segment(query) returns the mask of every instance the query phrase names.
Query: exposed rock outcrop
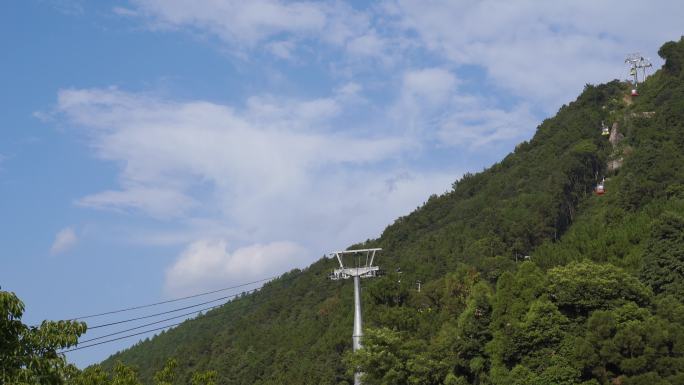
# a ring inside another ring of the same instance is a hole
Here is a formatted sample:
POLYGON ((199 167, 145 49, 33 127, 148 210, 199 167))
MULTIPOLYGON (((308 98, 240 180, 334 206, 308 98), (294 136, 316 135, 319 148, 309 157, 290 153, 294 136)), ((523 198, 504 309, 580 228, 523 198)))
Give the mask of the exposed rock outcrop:
POLYGON ((614 148, 624 139, 624 135, 623 134, 619 132, 618 128, 619 126, 617 122, 614 122, 611 129, 609 139, 609 141, 613 147, 614 148))
POLYGON ((618 122, 614 122, 611 129, 610 133, 609 140, 614 150, 613 156, 607 161, 607 170, 609 173, 613 173, 619 169, 622 165, 624 161, 623 153, 616 153, 619 143, 624 139, 624 135, 619 132, 619 126, 618 122))

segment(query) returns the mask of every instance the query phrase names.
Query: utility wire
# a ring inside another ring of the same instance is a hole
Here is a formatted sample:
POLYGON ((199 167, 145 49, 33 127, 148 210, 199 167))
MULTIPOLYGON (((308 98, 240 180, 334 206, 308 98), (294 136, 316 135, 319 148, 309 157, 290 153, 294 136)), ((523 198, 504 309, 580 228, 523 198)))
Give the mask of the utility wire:
POLYGON ((145 334, 151 332, 169 328, 175 326, 179 325, 184 322, 181 322, 173 324, 153 329, 148 330, 141 332, 120 337, 91 344, 81 346, 71 349, 62 351, 59 353, 66 353, 83 349, 103 344, 139 335, 145 334))
MULTIPOLYGON (((103 341, 85 345, 75 347, 71 349, 61 351, 58 353, 66 353, 83 349, 100 345, 107 343, 116 341, 161 330, 169 328, 179 325, 186 321, 182 321, 180 322, 156 328, 143 331, 136 333, 123 336, 103 341)), ((205 317, 210 317, 220 313, 214 313, 212 314, 205 315, 205 317)), ((263 302, 262 301, 250 302, 251 305, 263 302)), ((103 336, 97 339, 105 338, 107 336, 103 336)), ((130 330, 123 330, 121 333, 125 332, 130 330)), ((144 325, 139 327, 150 326, 148 325, 144 325)), ((218 307, 222 305, 212 306, 214 307, 218 307)), ((201 310, 191 313, 192 314, 200 311, 201 310)), ((117 334, 121 334, 119 333, 114 333, 111 335, 117 334)), ((165 321, 159 321, 156 323, 163 322, 165 321)), ((256 288, 255 290, 252 292, 256 292, 256 288)), ((132 328, 131 330, 136 328, 132 328)), ((93 341, 96 339, 92 339, 93 341)))
MULTIPOLYGON (((204 308, 187 313, 157 321, 152 322, 148 323, 138 326, 112 333, 84 340, 79 341, 79 343, 86 343, 102 339, 108 337, 139 329, 171 320, 181 318, 189 315, 196 314, 200 312, 211 310, 222 306, 227 303, 220 304, 204 308)), ((257 290, 253 290, 246 293, 252 293, 257 290)), ((236 297, 240 295, 237 293, 236 297)))
POLYGON ((165 304, 198 297, 216 293, 246 286, 271 280, 277 278, 276 276, 266 278, 254 281, 233 286, 205 292, 178 298, 147 304, 124 308, 116 310, 83 316, 68 319, 71 321, 84 319, 119 313, 134 310, 165 304))
MULTIPOLYGON (((85 345, 75 347, 71 349, 61 351, 58 353, 66 353, 79 350, 104 344, 140 335, 143 335, 148 333, 165 329, 180 325, 185 321, 172 324, 127 335, 107 340, 85 345)), ((252 301, 247 304, 251 305, 255 305, 266 301, 252 301)), ((217 313, 208 314, 204 316, 205 318, 214 316, 223 313, 215 312, 217 313)), ((132 328, 128 330, 121 331, 121 333, 131 330, 138 329, 136 328, 132 328)), ((290 278, 291 279, 298 277, 298 275, 295 275, 290 278)), ((154 323, 149 323, 151 324, 140 326, 142 327, 154 324, 154 323)), ((202 310, 198 310, 198 311, 189 314, 193 314, 202 310)), ((217 305, 212 307, 218 307, 222 305, 217 305)), ((112 333, 112 335, 119 334, 119 333, 112 333)), ((165 322, 163 321, 159 321, 155 323, 165 322)), ((93 341, 97 339, 92 339, 89 341, 93 341)), ((257 292, 256 288, 253 292, 257 292)), ((108 336, 101 336, 104 338, 108 336)), ((170 318, 166 320, 174 319, 170 318)))
POLYGON ((157 313, 149 315, 143 316, 122 320, 88 327, 88 330, 100 328, 125 323, 131 322, 143 319, 152 318, 161 315, 173 313, 184 310, 200 306, 235 297, 240 294, 226 296, 215 299, 197 304, 183 307, 167 311, 157 313))
MULTIPOLYGON (((185 320, 180 322, 156 328, 143 331, 136 333, 123 336, 103 341, 85 345, 75 347, 75 348, 60 351, 59 353, 66 353, 100 345, 136 336, 173 327, 182 324, 185 320)), ((140 326, 139 328, 166 321, 178 317, 175 317, 145 325, 140 326)), ((138 328, 130 328, 132 329, 122 331, 118 333, 112 333, 111 335, 114 335, 126 332, 138 328)), ((92 339, 86 341, 92 341, 104 338, 110 335, 107 335, 92 339)), ((214 313, 207 315, 205 316, 208 317, 221 313, 214 313)), ((193 314, 198 312, 202 310, 198 310, 188 314, 193 314)), ((211 307, 219 307, 225 304, 222 304, 211 307)))
MULTIPOLYGON (((168 314, 204 305, 238 296, 239 294, 230 295, 222 297, 196 304, 174 309, 168 311, 160 312, 148 315, 112 322, 92 326, 88 326, 88 330, 111 326, 155 317, 161 315, 168 314)), ((236 288, 241 287, 274 279, 279 277, 271 277, 231 287, 236 288)), ((283 282, 298 276, 296 275, 292 276, 292 277, 284 279, 283 282)), ((228 290, 230 288, 225 288, 223 289, 219 289, 218 291, 228 290)), ((211 292, 207 292, 205 293, 201 293, 201 295, 213 293, 211 292)), ((251 291, 255 291, 259 289, 254 289, 251 291)), ((195 297, 200 295, 198 293, 195 297)), ((188 298, 193 296, 189 296, 188 298)))

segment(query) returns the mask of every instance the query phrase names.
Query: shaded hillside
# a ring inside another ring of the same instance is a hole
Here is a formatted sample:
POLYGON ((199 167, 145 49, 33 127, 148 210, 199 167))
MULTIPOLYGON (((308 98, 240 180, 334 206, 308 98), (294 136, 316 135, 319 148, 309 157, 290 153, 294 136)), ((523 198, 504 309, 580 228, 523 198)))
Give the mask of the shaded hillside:
POLYGON ((356 246, 377 246, 385 249, 379 261, 388 272, 400 266, 402 273, 364 281, 364 302, 367 331, 366 347, 361 354, 351 357, 352 284, 326 280, 334 261, 324 258, 302 271, 289 272, 263 289, 109 358, 103 365, 110 368, 117 359, 137 367, 146 384, 169 356, 179 359, 179 383, 187 383, 192 370, 216 369, 220 384, 350 384, 349 362, 364 367, 369 383, 416 384, 513 384, 684 383, 684 238, 684 40, 665 44, 660 51, 667 64, 638 89, 642 96, 629 99, 629 85, 617 81, 597 86, 587 85, 580 96, 538 127, 536 134, 501 161, 481 173, 464 175, 446 195, 430 197, 423 206, 392 224, 378 238, 356 246), (625 139, 617 146, 601 135, 601 121, 617 123, 625 139), (598 198, 591 193, 598 178, 606 175, 607 194, 598 198), (620 160, 620 169, 607 171, 607 162, 620 160), (416 279, 425 283, 419 293, 415 288, 416 279))

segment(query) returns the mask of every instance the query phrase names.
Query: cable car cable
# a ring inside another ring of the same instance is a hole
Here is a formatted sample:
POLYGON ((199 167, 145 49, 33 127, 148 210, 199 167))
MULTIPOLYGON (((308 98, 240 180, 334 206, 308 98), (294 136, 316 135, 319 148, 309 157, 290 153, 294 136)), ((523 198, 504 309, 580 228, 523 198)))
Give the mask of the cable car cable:
MULTIPOLYGON (((228 302, 204 308, 187 313, 182 314, 177 316, 171 317, 161 320, 148 323, 138 326, 116 332, 111 333, 97 337, 92 338, 80 341, 78 343, 86 343, 98 340, 127 332, 134 330, 140 329, 145 327, 157 324, 171 320, 176 319, 190 315, 199 313, 205 311, 212 310, 216 308, 220 307, 226 304, 228 302)), ((239 294, 234 296, 237 297, 239 294)))
POLYGON ((142 305, 134 306, 126 308, 94 314, 72 318, 67 320, 71 321, 84 319, 119 313, 129 311, 150 307, 165 304, 198 297, 225 291, 271 280, 278 278, 278 276, 274 276, 254 281, 233 286, 200 293, 183 297, 142 305))
POLYGON ((161 315, 173 313, 184 310, 192 308, 223 300, 232 298, 236 295, 230 295, 193 305, 183 307, 167 311, 144 316, 137 317, 124 320, 107 323, 88 327, 88 330, 93 329, 116 325, 124 323, 132 322, 138 320, 152 318, 161 315))
POLYGON ((83 349, 115 341, 139 335, 145 334, 151 332, 168 328, 179 325, 185 321, 165 326, 137 333, 116 338, 87 345, 77 347, 72 349, 61 351, 58 353, 66 353, 83 349))
MULTIPOLYGON (((93 326, 88 326, 88 330, 111 326, 135 321, 139 320, 144 319, 152 318, 161 315, 168 314, 204 305, 233 297, 241 294, 235 294, 218 298, 193 305, 183 307, 174 309, 168 311, 160 312, 144 316, 136 317, 123 320, 106 323, 93 326)), ((279 278, 277 277, 273 277, 247 283, 239 285, 232 287, 235 288, 245 286, 250 284, 262 282, 269 279, 279 278)), ((297 277, 299 275, 295 275, 287 278, 280 279, 283 283, 289 280, 297 277)), ((224 289, 219 290, 225 290, 229 288, 224 289)), ((256 291, 257 289, 251 290, 256 291)))
MULTIPOLYGON (((100 345, 107 343, 112 342, 136 336, 141 335, 160 330, 165 329, 176 326, 181 324, 186 321, 184 321, 144 331, 111 339, 91 344, 76 347, 71 349, 61 351, 58 353, 66 353, 100 345)), ((250 305, 254 305, 262 303, 267 301, 252 301, 246 304, 250 305)), ((202 319, 203 319, 217 315, 222 313, 217 312, 212 314, 204 315, 202 319)), ((296 275, 291 277, 291 279, 298 277, 300 275, 296 275)), ((216 307, 222 306, 226 304, 213 306, 216 307)), ((259 292, 256 288, 253 292, 259 292)), ((200 310, 196 311, 199 312, 200 310)))

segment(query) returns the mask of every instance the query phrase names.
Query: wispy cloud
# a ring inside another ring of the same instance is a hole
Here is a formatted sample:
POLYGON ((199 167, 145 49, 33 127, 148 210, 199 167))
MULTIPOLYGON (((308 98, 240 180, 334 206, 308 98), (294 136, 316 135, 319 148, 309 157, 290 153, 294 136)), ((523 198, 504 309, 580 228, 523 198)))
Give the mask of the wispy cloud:
MULTIPOLYGON (((517 98, 537 104, 550 112, 573 97, 588 82, 600 82, 622 77, 625 69, 621 66, 625 54, 636 50, 655 50, 666 39, 676 39, 682 34, 679 21, 684 13, 684 5, 679 2, 658 1, 658 5, 641 2, 604 1, 600 2, 578 1, 570 3, 525 1, 505 2, 490 0, 474 2, 456 2, 397 0, 386 2, 383 10, 394 21, 398 31, 416 34, 417 44, 430 53, 448 60, 457 65, 476 65, 485 68, 489 81, 517 98)), ((655 52, 649 54, 657 59, 655 52)))
POLYGON ((52 245, 50 249, 50 254, 55 255, 63 253, 67 251, 73 247, 77 243, 78 238, 72 227, 67 227, 60 230, 56 235, 52 245))
POLYGON ((123 189, 115 191, 110 190, 97 193, 83 197, 76 202, 79 206, 102 209, 109 209, 117 211, 140 210, 145 212, 156 218, 162 219, 175 217, 179 217, 198 204, 194 200, 181 192, 168 188, 153 186, 137 186, 133 183, 126 183, 123 189))
POLYGON ((404 73, 402 88, 402 97, 406 99, 403 103, 410 104, 417 104, 425 102, 434 105, 444 104, 453 95, 457 81, 456 77, 450 71, 440 68, 427 68, 418 70, 410 70, 404 73))
MULTIPOLYGON (((78 204, 89 207, 129 211, 180 223, 193 233, 200 233, 197 228, 216 228, 218 222, 236 246, 279 239, 294 241, 316 251, 331 244, 338 247, 378 232, 395 217, 406 213, 432 193, 445 191, 461 170, 428 171, 404 166, 400 160, 403 154, 415 148, 411 138, 390 133, 379 134, 368 130, 341 129, 337 117, 345 112, 346 106, 355 104, 359 85, 348 83, 333 91, 330 97, 307 100, 254 96, 241 108, 202 101, 177 102, 110 89, 62 90, 59 95, 57 110, 59 115, 82 132, 98 157, 122 165, 119 178, 121 189, 96 192, 80 199, 78 204), (396 183, 391 190, 385 180, 408 173, 414 177, 396 183)), ((165 238, 157 233, 151 237, 158 241, 165 238)))
POLYGON ((170 230, 151 229, 134 233, 133 241, 187 246, 167 273, 167 283, 186 273, 197 278, 167 289, 186 290, 205 278, 208 283, 246 271, 236 260, 273 261, 273 266, 283 267, 286 258, 297 262, 300 255, 318 256, 321 250, 341 246, 378 234, 391 220, 410 211, 432 193, 445 191, 464 170, 429 157, 431 152, 449 147, 466 153, 495 146, 511 148, 519 141, 530 137, 539 121, 575 96, 585 83, 606 81, 623 75, 622 54, 636 50, 656 48, 664 39, 679 37, 684 5, 674 2, 624 4, 616 0, 598 3, 583 0, 564 4, 526 0, 511 3, 494 0, 460 2, 389 0, 366 7, 335 1, 314 2, 269 0, 235 1, 132 0, 127 7, 113 11, 150 29, 178 31, 210 37, 222 50, 269 68, 291 68, 311 65, 325 80, 313 97, 300 98, 270 90, 239 95, 240 102, 228 104, 205 100, 181 100, 108 88, 61 90, 58 97, 56 121, 77 127, 98 158, 119 166, 118 187, 80 197, 79 206, 122 211, 177 224, 170 230), (660 20, 649 28, 633 28, 648 17, 660 20))
POLYGON ((69 15, 80 15, 84 14, 83 0, 48 0, 48 4, 58 11, 64 14, 69 15))
POLYGON ((191 243, 166 272, 165 288, 168 294, 172 296, 186 295, 197 292, 208 287, 217 287, 223 285, 227 282, 247 282, 262 279, 266 276, 278 275, 295 267, 300 267, 307 263, 310 259, 305 249, 292 242, 273 242, 266 244, 257 244, 236 249, 231 252, 228 248, 228 242, 223 239, 202 239, 191 243))
POLYGON ((439 124, 437 136, 443 145, 460 146, 470 146, 476 148, 481 148, 487 145, 509 141, 518 142, 531 136, 539 120, 531 111, 528 105, 522 104, 517 105, 510 109, 491 108, 481 100, 474 98, 469 99, 463 96, 461 105, 455 107, 443 117, 439 124))
POLYGON ((539 119, 533 114, 529 105, 521 102, 511 103, 510 107, 502 107, 490 99, 470 94, 460 89, 461 81, 451 71, 438 67, 408 70, 403 74, 399 94, 389 110, 389 117, 395 122, 395 127, 403 127, 409 135, 419 138, 424 145, 473 149, 488 145, 508 142, 516 143, 527 138, 533 133, 539 119))
POLYGON ((300 46, 322 44, 337 48, 343 54, 336 59, 338 65, 355 67, 347 62, 353 57, 380 58, 381 66, 391 63, 405 70, 419 61, 446 61, 456 68, 463 65, 475 65, 485 69, 488 84, 506 92, 511 96, 536 105, 546 113, 550 113, 574 96, 586 82, 599 82, 623 77, 622 59, 624 54, 638 50, 652 50, 645 53, 658 60, 655 50, 665 39, 677 39, 681 34, 680 18, 684 11, 684 3, 668 1, 654 3, 611 0, 599 2, 585 0, 564 3, 527 0, 512 2, 489 0, 474 2, 447 2, 435 0, 387 0, 374 6, 356 8, 341 2, 287 2, 278 0, 236 1, 182 1, 134 0, 135 9, 147 25, 159 28, 172 28, 208 34, 216 37, 236 51, 264 46, 276 56, 291 59, 300 46))
POLYGON ((129 17, 134 17, 139 16, 138 12, 132 9, 124 7, 120 7, 118 6, 112 8, 112 12, 120 16, 129 17))
POLYGON ((158 28, 185 28, 210 34, 215 36, 227 43, 238 46, 251 46, 268 41, 283 35, 289 35, 293 38, 298 39, 325 35, 327 40, 340 43, 357 34, 358 28, 364 24, 351 7, 338 3, 266 0, 240 1, 229 0, 220 2, 208 1, 189 2, 181 0, 134 0, 137 11, 148 19, 152 26, 158 28))

